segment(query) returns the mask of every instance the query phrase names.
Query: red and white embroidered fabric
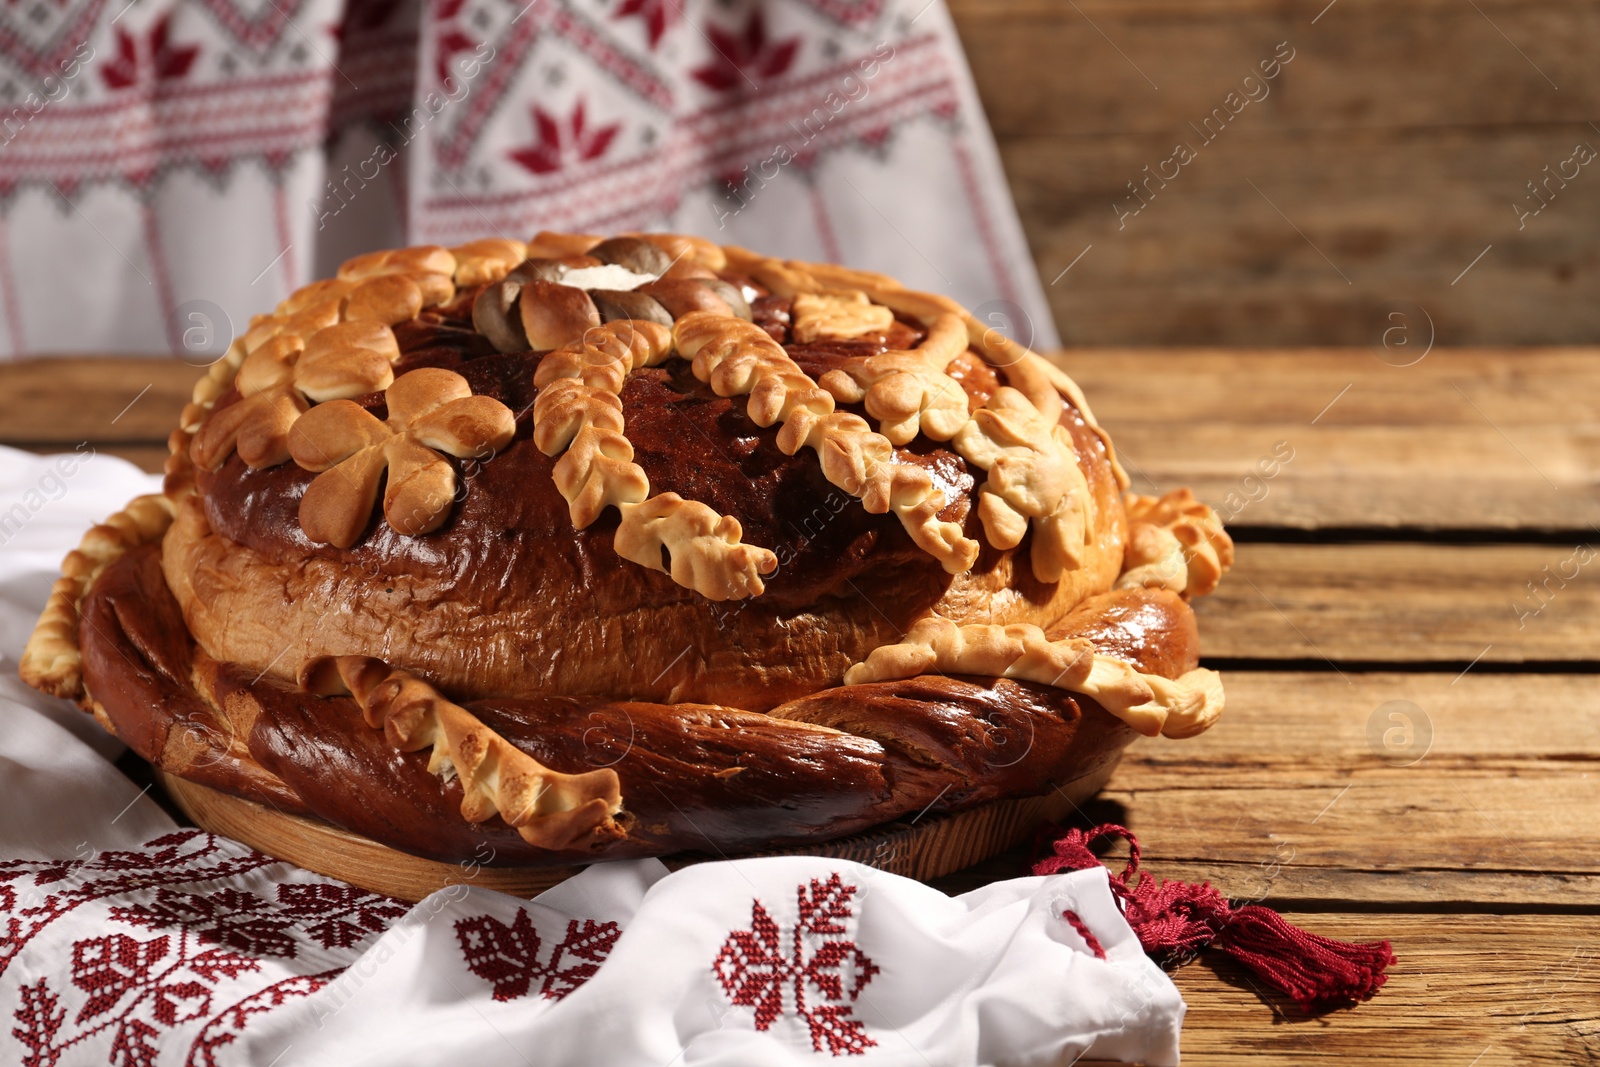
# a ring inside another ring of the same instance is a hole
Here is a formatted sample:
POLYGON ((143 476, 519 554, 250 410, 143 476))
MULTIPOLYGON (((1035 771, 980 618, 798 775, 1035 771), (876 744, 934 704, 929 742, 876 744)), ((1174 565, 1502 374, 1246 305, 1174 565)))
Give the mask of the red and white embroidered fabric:
POLYGON ((1105 868, 1001 882, 958 897, 861 865, 801 856, 703 863, 670 874, 657 860, 595 865, 530 903, 462 884, 412 906, 309 873, 200 831, 179 829, 109 763, 118 746, 76 708, 25 689, 11 671, 63 554, 84 528, 157 480, 110 456, 39 457, 0 447, 0 500, 22 509, 0 512, 0 737, 0 1064, 40 1067, 229 1067, 236 1064, 432 1065, 444 1062, 641 1065, 785 1065, 849 1060, 870 1064, 1028 1064, 1070 1062, 1082 1055, 1175 1065, 1183 1004, 1172 982, 1147 958, 1112 897, 1105 868))
POLYGON ((255 314, 356 252, 406 243, 453 243, 497 233, 525 238, 543 228, 607 232, 668 227, 783 255, 888 271, 911 286, 949 293, 1022 342, 1048 347, 1057 339, 980 105, 942 0, 474 0, 6 0, 0 21, 0 354, 74 350, 177 351, 212 356, 255 314))

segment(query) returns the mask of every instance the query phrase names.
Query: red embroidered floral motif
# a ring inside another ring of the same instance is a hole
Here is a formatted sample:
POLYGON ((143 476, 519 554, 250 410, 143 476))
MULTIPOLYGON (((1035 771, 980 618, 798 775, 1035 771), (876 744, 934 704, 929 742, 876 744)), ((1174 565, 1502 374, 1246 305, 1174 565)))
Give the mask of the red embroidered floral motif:
MULTIPOLYGON (((174 45, 170 39, 170 13, 156 21, 149 32, 147 53, 154 80, 163 81, 181 78, 187 74, 200 50, 200 45, 174 45)), ((101 76, 107 87, 114 90, 132 87, 139 81, 140 61, 138 42, 132 34, 118 26, 115 32, 117 44, 115 56, 100 68, 101 76)))
POLYGON ((434 32, 435 72, 439 84, 454 93, 457 82, 453 66, 454 58, 462 53, 474 51, 481 43, 458 27, 443 25, 450 22, 463 12, 465 0, 441 0, 433 5, 433 19, 438 26, 434 32))
POLYGON ((373 936, 408 909, 399 901, 337 883, 298 883, 275 885, 273 895, 215 884, 278 862, 195 830, 161 836, 141 848, 97 853, 82 861, 9 861, 0 863, 0 974, 43 930, 83 906, 110 898, 95 915, 161 933, 149 940, 120 933, 72 941, 67 982, 53 975, 20 987, 10 1007, 25 1067, 55 1067, 72 1048, 77 1059, 92 1047, 115 1067, 153 1067, 159 1047, 194 1038, 185 1067, 218 1067, 218 1054, 246 1030, 250 1019, 294 997, 309 995, 339 973, 342 966, 307 976, 278 977, 258 961, 302 957, 319 945, 348 961, 373 936), (228 1005, 211 1017, 214 1002, 228 1005))
POLYGON ((530 108, 538 139, 534 144, 511 150, 508 154, 511 159, 537 175, 558 172, 570 161, 589 162, 604 155, 622 125, 618 122, 595 129, 588 128, 584 100, 580 98, 565 124, 536 104, 530 108))
POLYGON ((628 17, 638 17, 645 22, 648 34, 649 47, 653 51, 672 24, 683 17, 682 0, 623 0, 612 18, 619 20, 628 17))
POLYGON ((847 932, 844 922, 854 916, 851 900, 859 888, 843 884, 837 872, 825 883, 815 879, 797 888, 798 920, 793 929, 789 956, 783 955, 782 932, 759 900, 753 900, 751 930, 732 931, 713 962, 712 970, 732 1004, 755 1007, 755 1029, 765 1031, 785 1012, 785 988, 792 988, 795 1014, 807 1022, 814 1051, 830 1051, 834 1056, 862 1054, 876 1044, 845 1002, 854 1003, 880 968, 851 940, 832 938, 812 944, 816 939, 847 932), (835 1003, 814 1006, 808 1003, 807 988, 814 988, 823 1000, 835 1003))
POLYGON ((188 928, 200 943, 224 945, 255 956, 295 957, 296 942, 286 931, 294 926, 293 920, 278 916, 267 901, 251 893, 225 888, 209 894, 186 893, 163 888, 158 890, 152 903, 113 907, 110 912, 112 919, 149 929, 188 928))
POLYGON ((692 71, 692 77, 714 91, 725 92, 745 87, 753 91, 760 89, 760 79, 778 77, 788 70, 796 57, 801 41, 799 35, 783 41, 768 41, 762 10, 758 8, 752 12, 741 33, 736 33, 708 24, 705 34, 715 53, 709 63, 692 71))
POLYGON ((156 1040, 163 1030, 199 1018, 210 1009, 212 989, 219 981, 261 969, 259 962, 218 947, 194 953, 186 931, 176 938, 176 952, 169 958, 175 939, 165 935, 143 942, 119 933, 74 942, 70 976, 72 984, 89 996, 72 1021, 78 1032, 62 1034, 66 1013, 45 977, 21 989, 21 1005, 12 1013, 19 1024, 11 1033, 28 1051, 22 1067, 53 1067, 67 1050, 96 1035, 111 1031, 110 1062, 114 1067, 153 1067, 158 1054, 156 1040))
POLYGON ((587 982, 610 954, 621 931, 617 923, 569 920, 564 939, 553 947, 548 960, 540 962, 541 939, 527 911, 520 911, 510 927, 487 914, 457 920, 454 927, 466 964, 473 974, 492 983, 494 1000, 507 1001, 526 995, 535 979, 541 979, 540 994, 547 999, 560 1000, 587 982))

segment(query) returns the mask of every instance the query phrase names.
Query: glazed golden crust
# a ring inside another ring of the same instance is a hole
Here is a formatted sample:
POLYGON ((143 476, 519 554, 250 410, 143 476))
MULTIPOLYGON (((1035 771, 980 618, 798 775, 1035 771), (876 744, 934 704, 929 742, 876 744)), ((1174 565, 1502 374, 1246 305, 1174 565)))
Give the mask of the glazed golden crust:
MULTIPOLYGON (((608 722, 638 712, 666 752, 734 725, 774 758, 749 795, 784 812, 783 783, 801 788, 818 814, 765 823, 764 841, 872 824, 953 789, 957 804, 1036 790, 1074 769, 1072 741, 1082 706, 1128 730, 1182 737, 1204 730, 1223 707, 1217 676, 1196 668, 1192 620, 1182 599, 1209 591, 1231 561, 1231 543, 1210 510, 1187 496, 1122 499, 1128 480, 1072 380, 943 297, 910 291, 880 274, 772 259, 678 235, 539 235, 526 243, 497 239, 362 255, 258 318, 201 380, 172 437, 165 496, 135 506, 69 559, 23 664, 29 682, 80 700, 162 766, 253 795, 278 796, 366 832, 295 749, 295 732, 315 729, 325 746, 346 735, 308 724, 292 681, 305 665, 327 664, 369 726, 383 726, 390 755, 349 734, 370 775, 383 766, 439 805, 401 756, 425 747, 424 772, 453 780, 466 821, 498 821, 543 855, 628 854, 685 846, 670 817, 643 828, 633 804, 661 767, 627 758, 608 775, 542 758, 569 727, 561 701, 581 701, 608 722), (148 590, 191 643, 142 684, 145 699, 164 685, 199 718, 227 722, 231 741, 204 763, 205 737, 169 730, 131 701, 115 657, 152 645, 133 590, 148 590), (942 722, 976 708, 1055 722, 1049 755, 987 770, 952 740, 894 725, 927 714, 942 722), (1179 665, 1114 628, 1131 604, 1156 619, 1179 665), (800 767, 827 751, 853 795, 826 804, 800 767), (121 694, 115 711, 83 690, 80 647, 95 644, 97 682, 121 694), (141 560, 90 605, 96 577, 131 547, 141 560)), ((390 830, 391 844, 434 855, 425 835, 390 830)), ((701 789, 733 806, 740 790, 701 789)))

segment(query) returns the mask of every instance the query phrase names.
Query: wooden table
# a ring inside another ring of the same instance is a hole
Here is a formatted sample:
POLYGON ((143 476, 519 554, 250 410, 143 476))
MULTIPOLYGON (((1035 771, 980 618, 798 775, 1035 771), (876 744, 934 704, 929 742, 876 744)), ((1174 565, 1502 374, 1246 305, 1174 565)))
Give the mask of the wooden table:
MULTIPOLYGON (((1083 819, 1121 822, 1140 834, 1149 869, 1171 878, 1211 881, 1232 898, 1259 898, 1313 931, 1353 940, 1392 939, 1399 961, 1386 988, 1369 1004, 1316 1017, 1258 989, 1243 971, 1204 958, 1174 976, 1190 1007, 1184 1034, 1185 1064, 1345 1061, 1460 1065, 1600 1063, 1600 697, 1596 693, 1600 623, 1600 514, 1600 350, 1435 350, 1410 367, 1395 352, 1339 351, 1076 350, 1062 356, 1114 438, 1139 491, 1186 485, 1231 511, 1239 562, 1218 593, 1199 602, 1206 662, 1225 671, 1229 708, 1220 725, 1195 741, 1141 741, 1083 819), (1262 479, 1256 464, 1277 454, 1276 476, 1262 479)), ((0 367, 0 440, 51 451, 90 444, 154 469, 196 370, 174 362, 82 358, 0 367)), ((1014 855, 945 881, 952 890, 1019 870, 1014 855)))

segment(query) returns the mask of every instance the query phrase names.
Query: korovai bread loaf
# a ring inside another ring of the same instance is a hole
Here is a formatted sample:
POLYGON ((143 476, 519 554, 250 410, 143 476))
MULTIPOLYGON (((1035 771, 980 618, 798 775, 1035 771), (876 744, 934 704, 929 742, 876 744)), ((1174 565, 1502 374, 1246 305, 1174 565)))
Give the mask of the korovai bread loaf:
POLYGON ((1214 723, 1225 701, 1217 674, 1200 667, 1191 598, 1212 591, 1232 561, 1232 544, 1213 512, 1183 489, 1155 499, 1131 494, 1109 438, 1071 378, 942 297, 908 290, 881 274, 776 259, 686 236, 540 234, 527 243, 500 238, 365 254, 256 319, 200 381, 173 434, 163 494, 136 499, 70 553, 21 665, 29 684, 75 701, 164 772, 436 860, 463 860, 489 842, 499 864, 556 864, 691 850, 725 852, 823 842, 904 818, 1039 794, 1105 770, 1136 735, 1188 738, 1214 723))

